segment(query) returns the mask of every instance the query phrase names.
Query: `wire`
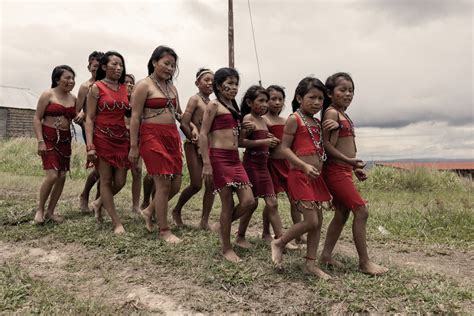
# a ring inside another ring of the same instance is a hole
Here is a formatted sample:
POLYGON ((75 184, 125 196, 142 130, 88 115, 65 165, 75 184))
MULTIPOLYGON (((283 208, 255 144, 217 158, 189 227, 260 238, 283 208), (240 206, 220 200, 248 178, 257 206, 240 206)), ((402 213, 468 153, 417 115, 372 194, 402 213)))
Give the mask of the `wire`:
POLYGON ((252 17, 250 4, 250 0, 248 0, 248 5, 250 20, 252 31, 254 46, 255 53, 257 66, 259 77, 259 85, 262 86, 261 75, 259 61, 257 49, 255 35, 253 23, 252 17))

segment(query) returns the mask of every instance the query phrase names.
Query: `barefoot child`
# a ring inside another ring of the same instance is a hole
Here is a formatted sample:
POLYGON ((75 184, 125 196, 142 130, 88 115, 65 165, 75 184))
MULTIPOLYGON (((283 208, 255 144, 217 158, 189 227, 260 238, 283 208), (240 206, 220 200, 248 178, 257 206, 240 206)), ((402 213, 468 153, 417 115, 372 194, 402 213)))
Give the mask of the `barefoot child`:
POLYGON ((355 214, 352 227, 354 241, 359 257, 359 269, 364 273, 375 275, 386 273, 388 269, 369 261, 366 242, 366 226, 368 215, 368 206, 355 187, 352 177, 352 170, 360 181, 366 180, 367 176, 363 168, 366 163, 356 158, 356 150, 354 127, 353 123, 345 112, 350 104, 354 94, 354 84, 352 78, 346 73, 336 73, 328 78, 326 82, 329 98, 325 103, 323 113, 323 121, 334 120, 340 123, 340 128, 324 135, 324 146, 328 154, 328 160, 325 164, 323 175, 329 190, 333 197, 333 204, 335 208, 335 215, 328 228, 327 235, 320 260, 322 264, 337 266, 341 264, 332 258, 332 252, 351 211, 355 214))
MULTIPOLYGON (((172 213, 175 223, 179 226, 183 226, 183 222, 181 216, 181 211, 186 202, 194 195, 199 192, 202 186, 202 159, 198 144, 198 139, 192 133, 191 122, 200 130, 202 123, 203 117, 206 107, 209 102, 209 97, 212 92, 212 85, 214 74, 210 69, 202 68, 197 72, 195 84, 198 88, 199 92, 190 98, 185 111, 183 115, 180 127, 187 138, 184 144, 184 150, 190 178, 190 184, 181 193, 178 201, 172 213)), ((203 198, 203 204, 201 220, 199 226, 203 230, 209 230, 209 217, 214 200, 214 196, 212 192, 212 186, 205 182, 205 190, 203 198)))
POLYGON ((240 112, 234 98, 238 92, 239 76, 236 70, 232 68, 221 68, 214 75, 213 89, 217 99, 210 101, 206 108, 199 137, 199 145, 201 149, 203 164, 203 179, 209 183, 213 182, 214 192, 218 192, 221 200, 222 208, 220 219, 220 225, 216 225, 215 229, 219 231, 222 244, 222 253, 225 259, 234 262, 242 261, 233 250, 230 241, 231 223, 253 209, 255 204, 248 177, 239 159, 238 147, 239 143, 239 130, 240 112), (236 191, 240 203, 234 207, 233 191, 236 191))
POLYGON ((289 193, 297 208, 303 215, 303 221, 296 223, 282 236, 271 243, 273 262, 280 267, 282 262, 282 255, 285 244, 307 232, 307 252, 303 269, 305 273, 311 274, 324 279, 329 279, 330 276, 317 267, 315 263, 320 236, 321 227, 323 218, 322 211, 322 203, 330 200, 330 195, 320 175, 323 163, 326 157, 322 141, 322 128, 318 119, 313 116, 320 111, 322 107, 326 89, 319 79, 306 77, 298 84, 292 104, 294 113, 288 118, 285 127, 281 148, 282 154, 290 161, 290 169, 288 175, 288 183, 289 193))
POLYGON ((243 119, 243 123, 252 123, 256 129, 248 133, 247 130, 243 129, 241 140, 241 147, 246 148, 243 160, 243 165, 252 184, 252 189, 255 200, 254 208, 247 214, 240 219, 240 221, 236 244, 244 248, 248 248, 252 245, 245 239, 245 234, 252 215, 258 205, 258 198, 263 198, 265 202, 265 207, 263 212, 268 216, 269 221, 272 225, 276 238, 280 237, 283 233, 282 223, 278 211, 278 205, 271 177, 268 168, 269 149, 274 147, 279 143, 278 139, 269 133, 265 121, 261 115, 267 111, 267 103, 269 96, 266 90, 262 87, 254 85, 249 88, 242 100, 241 109, 243 119))

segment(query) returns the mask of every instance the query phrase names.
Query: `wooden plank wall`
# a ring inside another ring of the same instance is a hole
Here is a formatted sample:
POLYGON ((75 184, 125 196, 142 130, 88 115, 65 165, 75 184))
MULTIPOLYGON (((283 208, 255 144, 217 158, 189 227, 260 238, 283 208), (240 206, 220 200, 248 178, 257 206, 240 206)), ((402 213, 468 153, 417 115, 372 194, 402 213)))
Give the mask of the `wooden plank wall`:
POLYGON ((33 119, 35 110, 29 109, 1 108, 0 108, 0 139, 19 137, 34 137, 33 119))

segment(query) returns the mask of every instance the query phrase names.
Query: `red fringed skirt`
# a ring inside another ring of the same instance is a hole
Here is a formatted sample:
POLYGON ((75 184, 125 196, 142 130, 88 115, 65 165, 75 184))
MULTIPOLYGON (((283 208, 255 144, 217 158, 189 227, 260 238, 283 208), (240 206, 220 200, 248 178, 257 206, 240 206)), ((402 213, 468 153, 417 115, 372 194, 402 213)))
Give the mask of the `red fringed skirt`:
POLYGON ((274 189, 276 194, 282 192, 288 192, 288 185, 287 181, 288 177, 289 165, 288 161, 285 159, 274 159, 270 158, 268 161, 268 167, 272 180, 274 189))
POLYGON ((290 196, 292 200, 297 201, 304 201, 325 202, 331 200, 331 196, 325 184, 322 175, 314 179, 309 177, 302 171, 298 169, 290 169, 288 173, 288 190, 290 196))
POLYGON ((182 143, 176 124, 160 124, 147 123, 141 124, 140 131, 140 154, 144 161, 148 172, 151 175, 162 175, 173 176, 182 174, 182 143))
POLYGON ((334 204, 340 203, 348 209, 352 210, 361 206, 365 206, 367 202, 363 199, 354 184, 352 174, 352 166, 333 162, 325 162, 323 168, 323 176, 327 186, 333 198, 334 204))
POLYGON ((70 171, 71 142, 71 130, 62 130, 51 127, 44 125, 42 125, 43 136, 47 150, 41 157, 44 170, 48 170, 53 169, 59 171, 70 171))
POLYGON ((209 156, 213 172, 214 193, 218 193, 222 188, 227 187, 239 188, 247 186, 252 186, 246 172, 241 163, 238 150, 211 148, 209 150, 209 156))
POLYGON ((129 169, 131 165, 129 161, 128 156, 130 146, 129 133, 125 126, 104 126, 96 124, 94 128, 94 135, 93 139, 97 156, 115 168, 122 169, 129 169))
POLYGON ((243 166, 247 174, 249 179, 252 184, 252 191, 255 198, 259 197, 274 196, 275 194, 273 183, 268 168, 268 154, 263 154, 267 152, 258 152, 246 151, 244 155, 243 162, 243 166))

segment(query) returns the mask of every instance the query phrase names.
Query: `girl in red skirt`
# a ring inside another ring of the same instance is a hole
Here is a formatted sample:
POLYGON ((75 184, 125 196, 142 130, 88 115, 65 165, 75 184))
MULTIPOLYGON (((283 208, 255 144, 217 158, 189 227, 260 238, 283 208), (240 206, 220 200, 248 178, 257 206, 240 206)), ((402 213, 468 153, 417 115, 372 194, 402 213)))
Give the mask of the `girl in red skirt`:
POLYGON ((168 211, 168 201, 180 190, 182 170, 182 156, 181 139, 175 121, 181 119, 181 111, 176 87, 172 83, 177 67, 178 56, 173 49, 165 46, 159 46, 154 51, 148 63, 148 70, 149 76, 139 81, 135 87, 131 97, 132 113, 130 129, 131 135, 131 147, 129 159, 135 166, 138 161, 139 155, 143 158, 149 175, 154 179, 155 193, 152 203, 140 213, 145 220, 147 231, 153 231, 153 214, 159 225, 159 233, 158 238, 173 244, 179 243, 181 240, 172 233, 169 227, 167 215, 168 211))
POLYGON ((354 84, 352 78, 346 73, 336 73, 328 78, 326 82, 329 98, 325 103, 323 113, 323 121, 332 120, 339 122, 339 128, 324 135, 324 146, 328 153, 328 160, 325 164, 323 175, 329 190, 333 197, 333 204, 335 208, 335 215, 328 228, 326 240, 320 261, 324 264, 336 266, 342 265, 332 258, 332 252, 351 211, 354 215, 352 230, 354 241, 359 257, 359 269, 364 273, 375 275, 386 273, 388 269, 370 261, 367 250, 366 237, 366 226, 368 215, 368 207, 366 201, 359 195, 352 178, 352 171, 360 181, 366 180, 367 176, 364 170, 365 163, 361 160, 356 158, 356 151, 354 125, 346 113, 347 109, 351 103, 354 93, 354 84))
POLYGON ((109 51, 101 58, 96 77, 96 81, 91 87, 87 97, 86 141, 88 161, 98 168, 100 179, 100 197, 91 203, 91 207, 94 211, 97 219, 101 222, 101 209, 102 203, 111 218, 115 234, 121 234, 125 232, 117 213, 113 198, 126 183, 126 172, 130 165, 128 160, 129 142, 129 135, 125 125, 124 116, 126 111, 130 109, 128 99, 128 87, 124 84, 126 72, 124 58, 117 52, 109 51))
POLYGON ((303 272, 328 280, 330 276, 317 267, 314 263, 316 259, 323 217, 322 212, 322 203, 330 201, 331 197, 320 175, 323 163, 326 157, 322 141, 322 128, 319 120, 313 117, 322 109, 326 89, 319 79, 308 77, 298 83, 292 104, 294 112, 287 120, 281 146, 281 153, 290 161, 290 169, 288 175, 288 187, 290 196, 297 208, 303 215, 303 221, 295 224, 282 236, 271 243, 273 262, 280 267, 282 262, 282 255, 284 247, 287 243, 307 232, 307 251, 303 272))
MULTIPOLYGON (((214 192, 218 192, 221 199, 222 209, 219 224, 214 228, 219 231, 222 244, 222 253, 225 259, 234 262, 242 261, 232 249, 230 239, 231 223, 250 211, 254 208, 254 197, 250 188, 250 181, 240 161, 238 151, 240 126, 240 111, 234 99, 238 91, 239 76, 236 70, 232 68, 221 68, 214 75, 213 89, 217 99, 210 101, 204 113, 203 121, 199 137, 199 141, 203 162, 203 176, 205 181, 214 185, 214 192), (236 191, 240 203, 234 207, 233 191, 236 191)), ((245 123, 244 128, 251 130, 251 124, 245 123)))
POLYGON ((282 225, 280 217, 278 213, 278 205, 272 180, 267 166, 270 148, 274 148, 279 142, 277 138, 269 133, 265 121, 262 116, 267 110, 267 103, 269 96, 267 92, 263 87, 257 86, 251 86, 247 91, 242 100, 241 109, 244 123, 252 123, 256 129, 248 133, 245 129, 242 132, 241 143, 241 147, 246 148, 243 160, 243 165, 252 184, 252 189, 255 200, 254 208, 247 214, 240 219, 239 229, 237 236, 236 244, 244 248, 248 248, 251 246, 245 238, 245 234, 252 215, 258 205, 258 198, 263 198, 265 202, 265 207, 263 212, 268 216, 269 221, 272 225, 276 238, 280 237, 283 233, 282 225))
POLYGON ((41 156, 43 165, 46 175, 40 189, 39 204, 34 219, 35 223, 41 224, 46 219, 62 223, 63 219, 60 215, 54 214, 54 211, 64 186, 66 173, 70 168, 71 144, 71 129, 70 131, 71 120, 75 118, 77 113, 75 106, 76 98, 71 92, 75 84, 75 74, 71 67, 64 65, 54 67, 52 74, 52 84, 50 89, 42 93, 39 99, 33 122, 38 145, 37 153, 41 156), (45 213, 45 204, 49 197, 49 203, 45 213))

